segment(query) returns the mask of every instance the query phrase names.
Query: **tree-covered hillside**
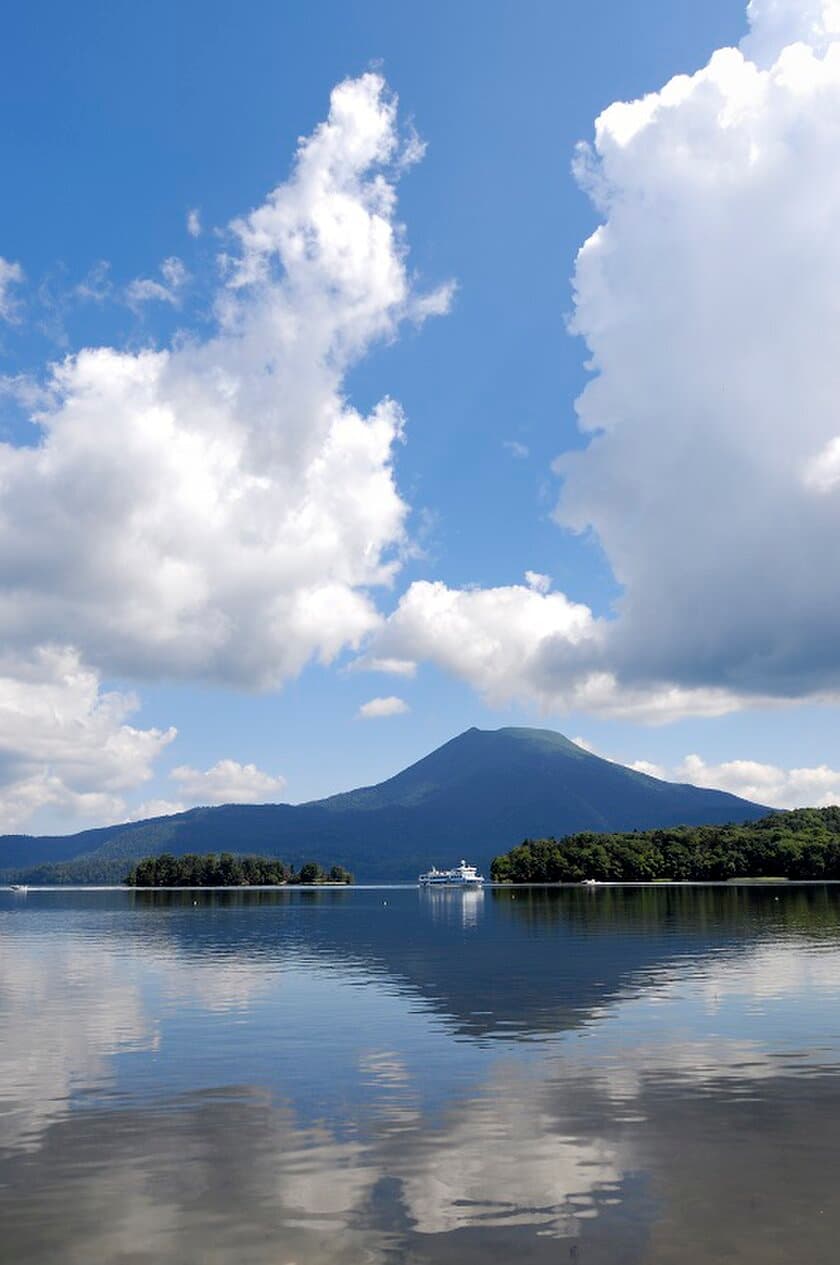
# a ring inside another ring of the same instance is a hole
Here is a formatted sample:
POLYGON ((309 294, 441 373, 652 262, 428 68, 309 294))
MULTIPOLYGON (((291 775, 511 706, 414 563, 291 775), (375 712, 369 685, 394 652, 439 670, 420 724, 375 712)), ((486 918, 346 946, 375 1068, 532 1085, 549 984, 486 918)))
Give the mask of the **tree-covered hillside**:
POLYGON ((840 806, 772 814, 742 825, 712 825, 601 834, 586 832, 559 838, 528 840, 492 861, 491 876, 497 882, 579 882, 589 878, 602 881, 723 880, 739 877, 783 877, 791 879, 840 879, 840 806))
POLYGON ((71 837, 0 836, 0 881, 47 882, 121 882, 131 863, 149 855, 224 852, 280 857, 297 868, 312 856, 327 856, 354 872, 360 880, 411 880, 432 864, 449 866, 463 856, 485 870, 494 856, 524 837, 561 836, 577 831, 611 831, 747 820, 768 810, 723 792, 662 781, 591 754, 554 731, 508 728, 495 731, 468 730, 382 783, 307 804, 228 805, 196 808, 180 814, 83 832, 71 837))

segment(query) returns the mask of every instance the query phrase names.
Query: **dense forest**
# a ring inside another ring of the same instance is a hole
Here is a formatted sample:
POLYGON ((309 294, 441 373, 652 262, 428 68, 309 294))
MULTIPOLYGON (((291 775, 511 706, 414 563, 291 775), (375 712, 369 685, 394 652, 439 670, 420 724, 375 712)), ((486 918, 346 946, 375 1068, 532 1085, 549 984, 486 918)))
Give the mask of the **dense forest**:
POLYGON ((121 882, 131 865, 148 856, 210 852, 281 857, 298 869, 313 856, 346 865, 361 881, 407 881, 428 868, 434 857, 458 859, 467 847, 471 861, 486 873, 492 858, 524 838, 567 835, 573 832, 665 828, 678 824, 707 824, 752 820, 769 810, 719 791, 664 782, 598 757, 551 731, 509 728, 496 731, 469 730, 385 781, 305 804, 231 804, 190 809, 178 814, 86 830, 71 836, 0 835, 0 881, 40 884, 121 882))
POLYGON ((35 886, 118 885, 124 882, 127 863, 123 860, 104 860, 91 856, 63 862, 27 867, 10 868, 0 871, 0 883, 23 883, 35 886))
POLYGON ((840 879, 840 807, 778 812, 745 824, 697 826, 602 834, 586 832, 559 838, 528 840, 492 861, 491 878, 498 882, 547 882, 687 880, 710 881, 744 877, 774 877, 794 879, 840 879))
POLYGON ((137 861, 123 881, 131 887, 211 887, 266 886, 292 884, 315 885, 326 883, 352 884, 354 878, 343 866, 335 865, 327 871, 314 861, 306 862, 296 871, 279 859, 259 856, 240 856, 227 852, 219 854, 189 854, 177 857, 167 853, 137 861))

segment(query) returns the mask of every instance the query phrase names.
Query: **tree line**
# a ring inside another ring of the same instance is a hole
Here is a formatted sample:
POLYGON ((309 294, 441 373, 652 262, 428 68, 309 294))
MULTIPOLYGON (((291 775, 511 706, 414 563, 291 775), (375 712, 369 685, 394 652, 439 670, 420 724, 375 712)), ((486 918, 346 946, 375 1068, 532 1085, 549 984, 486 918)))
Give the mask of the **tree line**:
POLYGON ((681 880, 718 881, 741 877, 776 877, 792 879, 840 879, 840 807, 777 812, 749 823, 660 829, 600 834, 592 832, 577 833, 560 838, 528 840, 492 861, 491 878, 497 882, 548 882, 681 880))
POLYGON ((188 854, 177 857, 168 853, 142 859, 133 865, 123 881, 130 887, 210 887, 267 886, 293 884, 314 885, 329 883, 352 884, 353 875, 341 865, 333 865, 328 871, 315 861, 305 862, 298 871, 276 858, 253 856, 240 856, 227 852, 219 854, 188 854))

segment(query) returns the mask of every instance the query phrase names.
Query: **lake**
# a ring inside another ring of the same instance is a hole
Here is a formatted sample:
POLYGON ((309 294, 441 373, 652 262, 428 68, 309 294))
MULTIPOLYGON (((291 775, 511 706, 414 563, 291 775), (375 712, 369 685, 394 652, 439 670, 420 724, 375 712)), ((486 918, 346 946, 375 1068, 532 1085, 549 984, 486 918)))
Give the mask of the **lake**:
POLYGON ((840 1230, 840 886, 804 886, 491 890, 465 893, 408 889, 223 892, 34 891, 0 896, 0 1258, 11 1263, 274 1265, 509 1262, 590 1265, 834 1262, 840 1230))

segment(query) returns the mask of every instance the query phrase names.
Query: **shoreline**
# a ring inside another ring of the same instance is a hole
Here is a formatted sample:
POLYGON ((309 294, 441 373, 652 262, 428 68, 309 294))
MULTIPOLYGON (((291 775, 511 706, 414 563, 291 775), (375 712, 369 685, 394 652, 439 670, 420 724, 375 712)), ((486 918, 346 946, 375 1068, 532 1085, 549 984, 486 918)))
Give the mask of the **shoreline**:
MULTIPOLYGON (((798 879, 757 877, 720 880, 691 880, 597 881, 592 884, 580 881, 568 882, 487 882, 479 887, 464 888, 442 886, 431 889, 448 893, 491 890, 496 891, 579 889, 593 891, 603 888, 646 888, 657 889, 703 887, 731 888, 739 887, 771 888, 840 885, 840 879, 798 879)), ((406 881, 346 884, 340 883, 260 885, 203 886, 148 886, 138 887, 119 884, 72 884, 26 885, 26 893, 17 891, 7 884, 0 886, 0 891, 17 896, 33 892, 123 892, 127 893, 158 892, 307 892, 328 891, 429 890, 418 882, 406 881)))

